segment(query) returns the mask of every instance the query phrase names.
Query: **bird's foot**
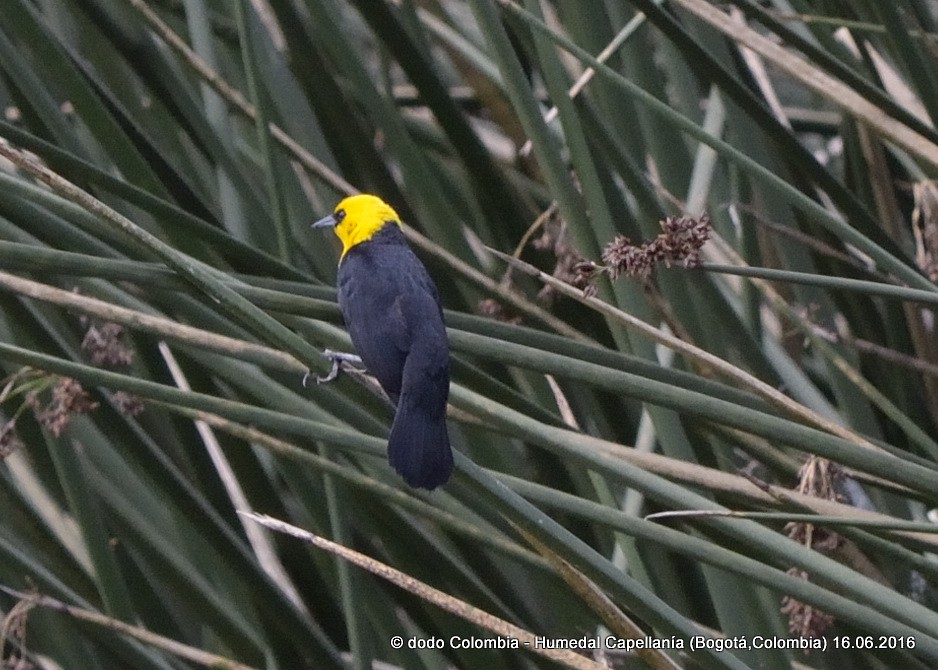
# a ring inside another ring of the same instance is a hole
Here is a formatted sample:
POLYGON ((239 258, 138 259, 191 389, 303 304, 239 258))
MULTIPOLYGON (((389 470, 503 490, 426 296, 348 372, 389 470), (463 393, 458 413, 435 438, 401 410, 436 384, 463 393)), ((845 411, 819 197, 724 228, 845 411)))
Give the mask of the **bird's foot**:
MULTIPOLYGON (((315 376, 316 384, 323 384, 328 383, 336 379, 339 375, 341 371, 340 363, 344 362, 361 366, 363 363, 361 358, 357 355, 344 352, 339 352, 328 349, 323 350, 323 356, 332 362, 332 366, 330 372, 325 376, 315 376)), ((309 371, 304 375, 303 382, 304 389, 312 373, 309 371)))

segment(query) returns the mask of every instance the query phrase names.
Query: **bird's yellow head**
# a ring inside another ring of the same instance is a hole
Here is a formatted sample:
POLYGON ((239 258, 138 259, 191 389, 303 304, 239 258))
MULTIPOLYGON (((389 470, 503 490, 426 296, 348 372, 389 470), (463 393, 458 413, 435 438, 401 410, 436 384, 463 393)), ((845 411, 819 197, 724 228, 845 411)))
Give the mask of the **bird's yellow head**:
POLYGON ((313 224, 313 228, 333 227, 336 234, 343 244, 342 257, 353 247, 370 239, 386 224, 390 223, 401 226, 400 217, 392 207, 376 196, 367 194, 360 194, 345 198, 337 205, 333 213, 313 224))

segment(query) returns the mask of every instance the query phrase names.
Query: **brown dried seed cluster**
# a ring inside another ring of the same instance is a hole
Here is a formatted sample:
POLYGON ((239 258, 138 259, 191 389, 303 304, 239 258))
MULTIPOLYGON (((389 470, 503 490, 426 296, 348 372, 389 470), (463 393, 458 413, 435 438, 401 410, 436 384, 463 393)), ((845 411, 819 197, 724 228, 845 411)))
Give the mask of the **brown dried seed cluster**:
MULTIPOLYGON (((584 259, 579 255, 570 242, 566 227, 561 220, 554 220, 547 224, 543 234, 531 243, 532 247, 539 250, 552 252, 556 259, 555 267, 552 271, 552 276, 564 282, 576 285, 576 266, 584 259)), ((556 292, 554 288, 549 285, 544 285, 539 292, 537 298, 543 302, 549 303, 554 297, 556 292)))
POLYGON ((143 412, 145 408, 145 403, 140 397, 124 391, 118 391, 110 396, 116 407, 117 411, 124 415, 133 417, 137 416, 143 412))
POLYGON ((62 377, 55 384, 52 391, 52 399, 49 404, 36 411, 36 419, 55 436, 60 436, 72 418, 78 415, 90 412, 98 406, 98 402, 94 402, 78 381, 72 378, 62 377))
POLYGON ((503 304, 496 300, 492 299, 484 299, 479 301, 478 308, 480 314, 490 317, 496 320, 516 325, 522 322, 521 317, 512 314, 507 310, 503 304))
POLYGON ((22 442, 15 431, 15 419, 9 421, 0 428, 0 462, 2 460, 23 446, 22 442))
MULTIPOLYGON (((782 602, 781 612, 787 616, 789 621, 789 631, 794 635, 805 637, 813 637, 820 636, 834 624, 835 616, 816 609, 796 599, 786 596, 782 602)), ((804 570, 792 569, 787 573, 808 581, 808 575, 804 570)))
POLYGON ((623 275, 646 280, 661 263, 669 267, 673 264, 681 264, 685 267, 697 267, 700 263, 700 249, 709 240, 712 228, 709 216, 705 213, 698 218, 688 216, 668 217, 660 223, 663 232, 652 240, 634 246, 628 237, 623 235, 617 236, 604 250, 602 254, 603 262, 613 278, 623 275))
MULTIPOLYGON (((596 295, 596 278, 605 271, 614 279, 622 275, 647 280, 659 265, 681 264, 685 267, 696 267, 701 263, 700 249, 710 239, 712 228, 709 215, 705 213, 698 217, 684 216, 667 218, 660 222, 662 232, 653 240, 636 245, 626 236, 620 234, 602 251, 602 264, 581 257, 570 242, 562 222, 554 221, 547 224, 542 235, 530 243, 535 249, 552 251, 557 260, 552 276, 583 290, 585 297, 596 295)), ((546 301, 554 295, 554 289, 546 284, 537 296, 546 301)))
MULTIPOLYGON (((126 330, 122 325, 112 322, 106 322, 101 325, 92 324, 88 326, 86 333, 81 346, 94 366, 106 368, 117 368, 129 366, 135 358, 135 351, 125 343, 124 338, 126 330)), ((126 392, 115 392, 112 397, 118 411, 127 416, 138 416, 146 407, 141 399, 126 392)))
POLYGON ((596 294, 597 288, 593 283, 599 273, 607 269, 589 260, 581 260, 573 265, 573 273, 569 283, 575 287, 583 290, 585 296, 590 297, 596 294))
POLYGON ((134 359, 134 351, 125 345, 123 340, 126 330, 122 325, 111 322, 107 322, 100 326, 93 324, 89 326, 81 345, 82 350, 87 353, 92 364, 99 367, 123 367, 131 364, 134 359))
MULTIPOLYGON (((842 485, 843 474, 838 465, 812 455, 799 471, 800 482, 797 490, 801 493, 838 502, 841 498, 839 491, 842 485)), ((782 602, 781 612, 788 616, 790 633, 806 637, 814 637, 823 634, 835 621, 834 617, 791 597, 785 597, 782 602)), ((836 533, 809 523, 790 523, 785 527, 791 539, 825 555, 829 555, 836 551, 843 541, 843 537, 836 533)), ((787 573, 808 580, 808 574, 799 568, 791 568, 787 573)))

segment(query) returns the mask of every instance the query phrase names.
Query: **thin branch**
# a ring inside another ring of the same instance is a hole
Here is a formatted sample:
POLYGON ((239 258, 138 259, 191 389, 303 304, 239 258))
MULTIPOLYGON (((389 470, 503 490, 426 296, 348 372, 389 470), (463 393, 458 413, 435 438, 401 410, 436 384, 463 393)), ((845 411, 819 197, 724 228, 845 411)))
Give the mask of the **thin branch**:
POLYGON ((239 512, 243 515, 273 530, 293 536, 336 555, 363 569, 368 571, 433 604, 488 631, 514 642, 521 648, 572 668, 587 670, 606 670, 604 666, 572 651, 563 649, 544 649, 534 634, 432 587, 427 584, 370 557, 267 515, 239 512))
POLYGON ((258 344, 218 334, 176 322, 169 319, 126 308, 97 299, 30 280, 0 271, 0 290, 7 290, 23 296, 53 304, 110 322, 116 323, 179 343, 249 360, 257 364, 288 372, 301 374, 307 371, 306 367, 293 356, 285 352, 258 344))
POLYGON ((33 605, 57 611, 75 619, 107 628, 164 651, 177 657, 210 668, 223 668, 227 670, 257 670, 253 666, 249 666, 225 657, 193 647, 114 618, 103 615, 93 611, 76 607, 49 596, 22 592, 0 585, 0 591, 33 605))
POLYGON ((895 520, 823 516, 782 512, 762 512, 719 510, 671 510, 645 515, 645 521, 657 521, 665 519, 686 519, 720 517, 805 523, 824 526, 851 526, 865 528, 907 531, 938 534, 938 525, 928 521, 918 522, 893 519, 895 520))

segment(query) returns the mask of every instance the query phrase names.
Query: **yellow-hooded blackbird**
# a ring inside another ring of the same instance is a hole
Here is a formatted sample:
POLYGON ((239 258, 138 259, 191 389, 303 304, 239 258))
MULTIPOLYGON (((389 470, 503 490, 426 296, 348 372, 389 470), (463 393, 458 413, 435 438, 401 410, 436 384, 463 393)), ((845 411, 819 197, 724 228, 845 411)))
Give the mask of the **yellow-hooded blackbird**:
POLYGON ((332 214, 313 224, 313 228, 332 227, 343 245, 338 271, 338 300, 350 337, 365 366, 373 374, 397 408, 388 443, 389 464, 411 486, 431 490, 446 482, 454 469, 445 420, 450 374, 448 345, 438 293, 424 266, 408 245, 401 229, 401 221, 395 210, 377 196, 356 194, 341 201, 332 214))

